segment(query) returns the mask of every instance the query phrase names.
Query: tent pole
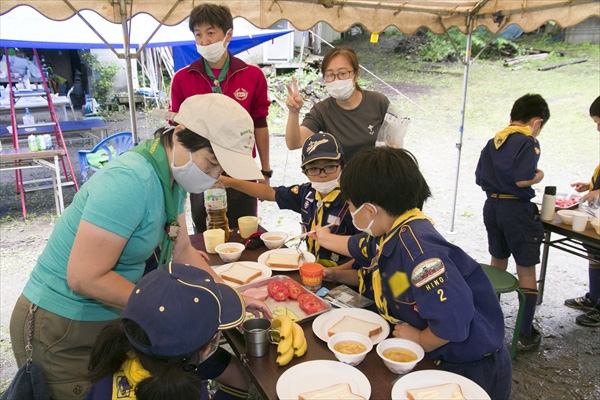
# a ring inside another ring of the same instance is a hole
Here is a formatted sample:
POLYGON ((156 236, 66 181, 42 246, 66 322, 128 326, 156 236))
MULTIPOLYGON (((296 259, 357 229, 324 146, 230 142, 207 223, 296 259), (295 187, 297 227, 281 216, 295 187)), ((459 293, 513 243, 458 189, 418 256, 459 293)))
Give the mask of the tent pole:
POLYGON ((461 152, 462 150, 464 127, 467 90, 468 80, 471 61, 472 32, 473 24, 473 19, 469 17, 467 23, 467 37, 465 57, 465 66, 463 80, 463 86, 461 108, 461 118, 458 142, 456 146, 458 152, 457 161, 453 203, 452 210, 450 230, 449 233, 455 233, 454 226, 456 211, 458 186, 460 171, 461 152))
POLYGON ((125 2, 124 0, 120 0, 119 5, 120 8, 121 22, 123 32, 124 44, 124 57, 126 66, 129 108, 131 127, 134 143, 138 143, 136 112, 136 108, 133 87, 133 76, 131 64, 130 39, 127 24, 127 14, 125 2))

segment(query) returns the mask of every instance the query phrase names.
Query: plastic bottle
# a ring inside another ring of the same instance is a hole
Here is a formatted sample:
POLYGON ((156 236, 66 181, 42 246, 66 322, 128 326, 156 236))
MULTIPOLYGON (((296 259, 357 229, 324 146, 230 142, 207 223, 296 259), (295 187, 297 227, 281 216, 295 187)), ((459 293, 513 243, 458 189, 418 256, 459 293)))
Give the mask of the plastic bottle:
MULTIPOLYGON (((30 114, 29 108, 24 109, 26 110, 25 114, 23 117, 23 124, 26 125, 34 125, 35 121, 34 117, 30 114)), ((29 127, 25 128, 26 133, 27 132, 36 131, 36 127, 29 127)))
POLYGON ((27 69, 26 68, 26 72, 23 78, 23 88, 26 90, 31 90, 30 71, 27 69))
POLYGON ((207 217, 206 218, 206 229, 212 229, 219 228, 225 230, 225 241, 228 241, 230 230, 228 225, 227 210, 227 199, 226 190, 220 182, 218 182, 212 187, 204 192, 204 199, 207 217))
POLYGON ((36 136, 32 134, 28 136, 28 142, 29 150, 32 152, 40 151, 39 150, 36 136))
POLYGON ((46 144, 46 142, 43 136, 44 135, 37 135, 36 138, 38 146, 38 148, 40 151, 45 150, 47 149, 46 144))
POLYGON ((552 221, 554 217, 556 202, 556 186, 546 186, 545 189, 542 202, 541 215, 541 219, 545 221, 552 221))
POLYGON ((53 149, 52 137, 50 134, 46 134, 44 135, 43 135, 45 143, 46 143, 46 148, 49 149, 53 149))

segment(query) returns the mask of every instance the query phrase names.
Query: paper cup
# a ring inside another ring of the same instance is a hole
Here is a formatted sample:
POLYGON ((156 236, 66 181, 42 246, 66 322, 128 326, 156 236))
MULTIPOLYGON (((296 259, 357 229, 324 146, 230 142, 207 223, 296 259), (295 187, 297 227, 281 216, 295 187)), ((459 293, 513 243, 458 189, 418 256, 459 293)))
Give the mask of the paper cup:
POLYGON ((585 230, 587 225, 588 219, 588 215, 585 213, 577 211, 574 211, 572 215, 572 228, 574 231, 581 232, 585 230))
POLYGON ((258 226, 262 220, 261 218, 253 216, 246 216, 238 218, 238 226, 241 237, 245 239, 258 231, 258 226))
POLYGON ((206 252, 212 254, 216 254, 215 247, 225 242, 225 233, 223 229, 210 229, 203 232, 204 241, 205 245, 206 252))

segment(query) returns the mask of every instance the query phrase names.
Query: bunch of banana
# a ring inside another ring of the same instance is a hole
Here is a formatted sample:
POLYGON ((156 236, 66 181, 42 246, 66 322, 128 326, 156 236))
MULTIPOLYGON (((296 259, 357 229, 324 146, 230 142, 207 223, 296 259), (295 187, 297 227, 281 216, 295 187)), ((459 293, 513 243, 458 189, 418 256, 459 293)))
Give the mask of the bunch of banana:
POLYGON ((277 365, 282 366, 288 364, 294 356, 299 357, 305 354, 307 348, 307 344, 302 327, 291 319, 288 315, 281 315, 273 319, 272 324, 272 328, 279 331, 280 338, 277 349, 278 355, 276 361, 277 365))

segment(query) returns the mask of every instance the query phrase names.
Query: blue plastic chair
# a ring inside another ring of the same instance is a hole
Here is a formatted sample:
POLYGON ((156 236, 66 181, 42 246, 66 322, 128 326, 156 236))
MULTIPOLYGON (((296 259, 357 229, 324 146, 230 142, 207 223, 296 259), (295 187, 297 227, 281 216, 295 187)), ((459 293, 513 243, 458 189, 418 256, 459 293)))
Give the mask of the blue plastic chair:
POLYGON ((80 172, 82 177, 82 183, 88 181, 90 174, 99 170, 99 167, 90 165, 88 161, 88 155, 93 154, 100 154, 108 158, 102 164, 102 165, 111 161, 113 157, 115 157, 130 149, 134 146, 133 135, 131 132, 119 132, 108 137, 101 141, 92 150, 82 150, 78 151, 78 155, 80 168, 80 172))

